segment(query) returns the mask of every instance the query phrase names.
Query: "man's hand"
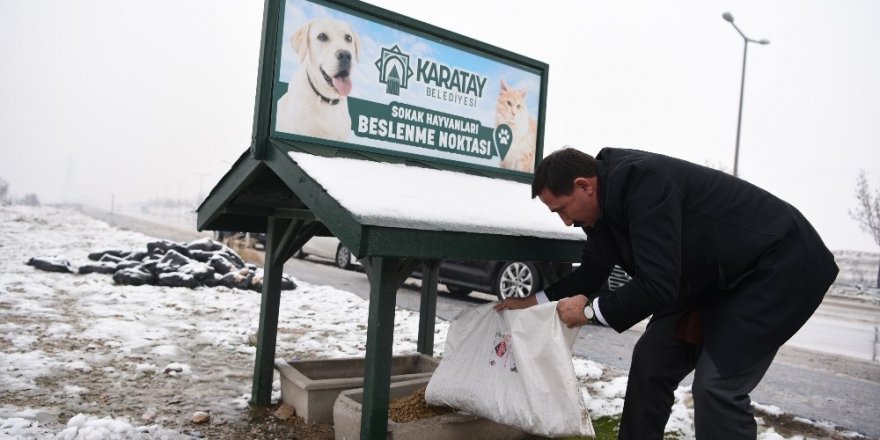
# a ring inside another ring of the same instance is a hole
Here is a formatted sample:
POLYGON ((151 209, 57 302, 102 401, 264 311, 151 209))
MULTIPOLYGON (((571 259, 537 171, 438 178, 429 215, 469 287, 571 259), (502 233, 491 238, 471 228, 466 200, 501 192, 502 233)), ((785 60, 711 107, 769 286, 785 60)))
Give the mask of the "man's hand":
POLYGON ((585 295, 578 295, 576 296, 562 299, 558 301, 556 309, 560 318, 566 325, 569 328, 579 327, 588 324, 588 322, 584 313, 584 308, 586 305, 588 300, 585 295))
POLYGON ((537 304, 537 298, 533 295, 529 295, 528 297, 522 298, 509 298, 502 300, 495 304, 494 308, 496 311, 500 311, 508 309, 512 310, 528 308, 537 304))

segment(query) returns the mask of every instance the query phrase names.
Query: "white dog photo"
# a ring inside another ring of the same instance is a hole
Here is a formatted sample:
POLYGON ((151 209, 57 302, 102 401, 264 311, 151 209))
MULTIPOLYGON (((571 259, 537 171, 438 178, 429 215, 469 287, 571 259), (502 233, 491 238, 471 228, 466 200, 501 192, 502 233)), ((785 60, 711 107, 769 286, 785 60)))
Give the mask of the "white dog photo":
POLYGON ((300 63, 290 79, 287 92, 278 100, 276 119, 276 131, 345 142, 350 131, 351 120, 349 115, 347 97, 352 91, 352 72, 359 58, 359 39, 347 22, 334 19, 322 18, 312 20, 296 31, 291 38, 292 47, 299 57, 300 63))

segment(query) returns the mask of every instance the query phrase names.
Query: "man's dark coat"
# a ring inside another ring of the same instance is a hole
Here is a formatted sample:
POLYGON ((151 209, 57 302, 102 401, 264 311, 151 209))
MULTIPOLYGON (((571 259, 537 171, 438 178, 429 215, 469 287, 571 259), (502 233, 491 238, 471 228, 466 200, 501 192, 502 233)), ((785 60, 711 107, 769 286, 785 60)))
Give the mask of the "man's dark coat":
POLYGON ((815 311, 838 272, 833 256, 804 216, 788 203, 749 183, 721 172, 662 155, 632 150, 605 148, 597 155, 600 219, 593 228, 584 228, 588 236, 580 268, 547 289, 546 294, 552 300, 578 294, 594 296, 616 263, 634 277, 630 283, 600 298, 600 312, 610 326, 620 333, 652 314, 678 309, 697 308, 701 317, 703 343, 722 375, 734 374, 772 353, 795 333, 815 311))

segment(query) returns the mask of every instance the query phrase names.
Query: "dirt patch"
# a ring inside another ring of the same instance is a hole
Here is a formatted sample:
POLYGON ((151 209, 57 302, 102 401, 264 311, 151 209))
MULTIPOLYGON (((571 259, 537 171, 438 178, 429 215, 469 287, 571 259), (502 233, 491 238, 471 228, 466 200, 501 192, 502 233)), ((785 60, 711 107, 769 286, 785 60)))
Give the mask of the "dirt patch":
POLYGON ((273 415, 278 405, 269 407, 251 407, 248 411, 248 416, 234 422, 207 425, 203 427, 193 426, 192 430, 197 432, 206 438, 215 439, 283 439, 312 440, 334 440, 335 432, 332 425, 307 423, 298 417, 291 417, 285 420, 278 419, 273 415))
POLYGON ((849 440, 853 438, 852 432, 838 431, 833 428, 810 423, 796 417, 787 414, 777 415, 764 413, 755 409, 755 416, 761 420, 765 426, 770 426, 779 434, 786 437, 802 436, 808 439, 849 440))

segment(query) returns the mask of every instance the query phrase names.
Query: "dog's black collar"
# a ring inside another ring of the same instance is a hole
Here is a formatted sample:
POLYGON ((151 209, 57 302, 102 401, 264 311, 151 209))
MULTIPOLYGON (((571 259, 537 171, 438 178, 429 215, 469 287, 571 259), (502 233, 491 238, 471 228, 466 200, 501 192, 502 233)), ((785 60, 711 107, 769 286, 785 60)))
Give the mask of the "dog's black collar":
POLYGON ((308 82, 312 89, 321 99, 323 101, 331 105, 337 105, 340 101, 340 99, 331 99, 324 96, 319 92, 313 84, 309 75, 307 73, 307 78, 308 82))

